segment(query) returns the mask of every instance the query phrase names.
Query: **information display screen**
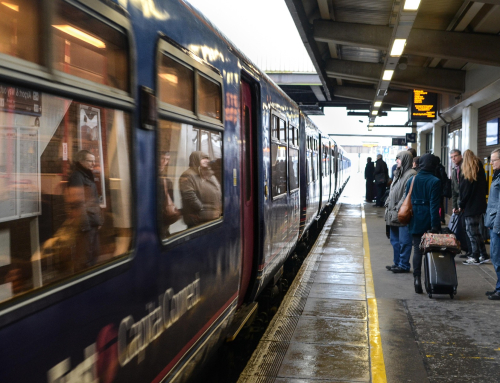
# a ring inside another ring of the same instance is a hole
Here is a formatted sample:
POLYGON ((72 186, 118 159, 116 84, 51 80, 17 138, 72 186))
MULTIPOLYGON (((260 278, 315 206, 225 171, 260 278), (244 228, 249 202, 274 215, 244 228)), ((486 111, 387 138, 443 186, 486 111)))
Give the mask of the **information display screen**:
POLYGON ((433 93, 422 90, 414 89, 411 94, 410 106, 409 113, 410 113, 409 118, 410 121, 429 122, 437 118, 437 93, 433 93))

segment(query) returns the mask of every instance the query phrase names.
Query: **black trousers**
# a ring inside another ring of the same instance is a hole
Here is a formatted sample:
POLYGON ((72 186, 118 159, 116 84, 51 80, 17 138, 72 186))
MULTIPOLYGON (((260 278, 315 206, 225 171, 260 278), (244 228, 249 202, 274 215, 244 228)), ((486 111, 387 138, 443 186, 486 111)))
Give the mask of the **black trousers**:
POLYGON ((373 198, 374 198, 373 187, 373 180, 366 180, 366 201, 371 202, 372 202, 373 198))
POLYGON ((419 246, 421 241, 421 238, 423 234, 413 234, 412 236, 413 248, 413 275, 416 276, 421 276, 422 258, 423 255, 421 251, 419 246))
POLYGON ((382 207, 383 207, 383 204, 382 199, 385 193, 386 189, 386 184, 384 183, 382 184, 377 184, 377 200, 376 205, 382 207))

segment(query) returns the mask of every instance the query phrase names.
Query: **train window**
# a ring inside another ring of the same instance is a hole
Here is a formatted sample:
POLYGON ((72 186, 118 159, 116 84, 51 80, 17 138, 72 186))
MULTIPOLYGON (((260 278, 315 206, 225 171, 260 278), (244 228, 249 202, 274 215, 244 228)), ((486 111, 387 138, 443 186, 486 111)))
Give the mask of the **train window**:
POLYGON ((289 144, 291 145, 298 146, 298 129, 290 125, 289 128, 289 144))
POLYGON ((275 143, 271 143, 271 155, 272 177, 272 196, 273 198, 283 194, 287 192, 287 146, 275 143))
POLYGON ((45 286, 115 260, 127 253, 131 244, 132 232, 131 210, 130 133, 130 115, 122 111, 6 84, 0 84, 0 88, 6 89, 6 95, 23 94, 23 105, 12 102, 12 108, 0 110, 0 242, 1 246, 0 289, 0 301, 7 300, 22 293, 45 286))
POLYGON ((271 131, 271 138, 278 139, 279 139, 279 117, 275 116, 272 116, 271 131))
POLYGON ((222 133, 210 130, 200 129, 190 124, 161 120, 159 132, 159 160, 158 205, 160 212, 160 223, 162 238, 165 239, 195 227, 220 219, 223 214, 221 180, 222 172, 222 133))
POLYGON ((54 17, 52 25, 54 50, 54 68, 59 71, 125 91, 129 91, 129 61, 128 42, 125 34, 102 22, 90 15, 69 4, 59 0, 56 4, 57 13, 54 17))
POLYGON ((221 97, 221 90, 220 85, 210 80, 203 76, 199 75, 198 96, 198 113, 202 115, 221 120, 221 108, 222 104, 221 97))
POLYGON ((279 139, 284 142, 286 142, 286 121, 282 119, 279 119, 279 139))
POLYGON ((158 75, 159 79, 159 92, 161 101, 190 111, 194 111, 194 71, 190 68, 163 54, 162 57, 158 75))
POLYGON ((18 0, 14 1, 5 1, 0 3, 0 52, 8 55, 39 64, 41 63, 40 24, 40 15, 41 13, 39 1, 25 0, 18 0))
POLYGON ((291 191, 299 188, 299 153, 298 149, 290 148, 289 156, 289 160, 288 164, 289 168, 289 179, 290 189, 291 191))
POLYGON ((316 152, 312 152, 312 181, 316 181, 318 178, 318 153, 316 152))

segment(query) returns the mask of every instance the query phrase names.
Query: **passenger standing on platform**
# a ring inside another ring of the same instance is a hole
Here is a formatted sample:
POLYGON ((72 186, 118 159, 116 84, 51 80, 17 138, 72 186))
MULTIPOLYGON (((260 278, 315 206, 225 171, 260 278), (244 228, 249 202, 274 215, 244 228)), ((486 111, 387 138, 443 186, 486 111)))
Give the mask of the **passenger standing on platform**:
POLYGON ((375 206, 383 207, 382 199, 386 190, 388 178, 388 168, 386 162, 382 158, 382 154, 377 154, 377 158, 376 163, 374 175, 375 181, 377 188, 377 200, 375 206))
POLYGON ((413 158, 413 169, 418 173, 419 169, 420 171, 419 164, 420 156, 418 156, 413 158))
POLYGON ((394 180, 395 174, 395 172, 398 166, 397 162, 396 164, 393 165, 391 169, 391 173, 390 176, 391 180, 394 180))
POLYGON ((440 215, 441 223, 445 225, 445 209, 444 205, 445 189, 446 188, 448 183, 447 181, 449 180, 447 174, 446 175, 446 170, 442 164, 440 158, 437 156, 435 156, 437 162, 436 169, 436 174, 435 174, 438 179, 440 179, 442 188, 442 194, 440 206, 440 215))
POLYGON ((413 148, 408 148, 407 151, 411 153, 413 158, 416 158, 417 157, 417 153, 415 149, 413 148))
POLYGON ((372 202, 373 200, 373 189, 374 175, 375 167, 371 157, 367 157, 367 163, 365 169, 366 191, 366 202, 372 202))
POLYGON ((466 150, 463 157, 462 170, 462 178, 460 181, 460 194, 459 211, 465 218, 466 229, 467 235, 472 246, 470 250, 472 255, 463 262, 464 265, 478 265, 482 263, 490 262, 481 232, 483 220, 483 215, 486 211, 486 198, 487 188, 485 175, 482 163, 471 150, 466 150))
POLYGON ((495 149, 491 154, 491 162, 494 172, 493 178, 488 197, 488 203, 484 223, 485 227, 489 228, 490 232, 490 248, 491 258, 497 277, 496 287, 494 291, 487 291, 486 294, 490 300, 500 300, 500 149, 495 149))
POLYGON ((416 176, 409 179, 406 186, 406 195, 408 194, 413 178, 415 179, 411 196, 411 200, 413 209, 413 215, 409 225, 409 231, 412 236, 413 246, 414 250, 413 255, 413 265, 414 285, 416 293, 422 293, 421 275, 422 255, 419 245, 423 234, 430 230, 435 233, 440 233, 440 223, 439 210, 441 194, 441 183, 439 179, 434 176, 437 162, 434 155, 430 154, 426 154, 421 157, 419 162, 420 170, 416 176))
MULTIPOLYGON (((462 178, 462 165, 463 159, 460 150, 456 149, 452 149, 450 152, 450 157, 453 164, 451 177, 452 185, 452 201, 453 213, 457 215, 461 212, 459 210, 460 194, 460 182, 462 178)), ((472 247, 468 235, 464 235, 466 242, 467 243, 463 244, 467 249, 468 253, 458 256, 461 258, 467 258, 471 256, 471 251, 472 247)), ((465 218, 462 214, 459 218, 461 221, 461 226, 466 228, 465 218)))
POLYGON ((393 248, 393 266, 386 266, 387 269, 395 273, 405 273, 410 272, 410 260, 412 244, 412 240, 407 225, 402 225, 398 220, 398 211, 404 201, 404 197, 406 184, 409 178, 416 175, 416 171, 412 168, 413 158, 410 152, 406 151, 401 151, 396 158, 397 167, 393 182, 390 188, 390 193, 386 203, 385 219, 386 223, 390 228, 390 241, 393 248))

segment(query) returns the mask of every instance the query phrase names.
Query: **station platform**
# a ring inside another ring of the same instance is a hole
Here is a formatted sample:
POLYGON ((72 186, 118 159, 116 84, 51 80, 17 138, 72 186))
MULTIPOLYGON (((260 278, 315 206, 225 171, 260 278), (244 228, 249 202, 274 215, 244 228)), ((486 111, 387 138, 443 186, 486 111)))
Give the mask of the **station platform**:
POLYGON ((384 210, 363 202, 361 176, 354 174, 340 201, 335 208, 290 288, 287 295, 238 381, 243 383, 368 382, 424 382, 437 383, 460 382, 500 382, 500 302, 488 300, 484 292, 495 288, 496 276, 492 265, 465 266, 457 256, 458 292, 452 301, 448 295, 434 295, 431 300, 426 294, 415 294, 412 273, 394 274, 384 267, 392 263, 392 247, 385 233, 384 210))

